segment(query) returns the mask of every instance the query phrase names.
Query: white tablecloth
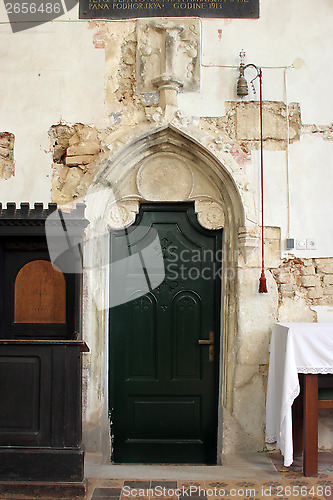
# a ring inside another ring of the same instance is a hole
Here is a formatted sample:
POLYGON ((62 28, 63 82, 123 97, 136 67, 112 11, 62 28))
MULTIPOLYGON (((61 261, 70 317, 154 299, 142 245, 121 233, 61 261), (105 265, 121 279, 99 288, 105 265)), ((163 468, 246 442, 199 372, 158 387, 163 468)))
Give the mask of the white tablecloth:
POLYGON ((289 466, 293 461, 292 423, 292 404, 300 391, 298 373, 318 373, 322 374, 333 373, 333 323, 280 323, 273 326, 270 348, 270 356, 266 408, 266 442, 271 443, 276 441, 284 457, 284 465, 289 466))

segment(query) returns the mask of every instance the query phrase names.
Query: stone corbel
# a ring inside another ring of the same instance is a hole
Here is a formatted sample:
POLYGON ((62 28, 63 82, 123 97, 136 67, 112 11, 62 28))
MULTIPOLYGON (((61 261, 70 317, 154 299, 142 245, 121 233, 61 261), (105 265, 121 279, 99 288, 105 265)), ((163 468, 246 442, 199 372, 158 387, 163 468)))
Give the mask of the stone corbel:
POLYGON ((260 238, 258 234, 249 231, 246 227, 243 226, 238 229, 238 237, 239 247, 244 259, 246 263, 252 254, 259 246, 260 238))
POLYGON ((224 211, 221 205, 214 201, 208 200, 195 200, 195 211, 200 225, 207 229, 212 230, 217 230, 223 228, 225 224, 225 216, 224 211))
POLYGON ((113 230, 117 230, 124 229, 128 227, 134 223, 136 216, 139 211, 139 200, 122 200, 112 203, 109 212, 107 216, 107 225, 109 229, 113 230))

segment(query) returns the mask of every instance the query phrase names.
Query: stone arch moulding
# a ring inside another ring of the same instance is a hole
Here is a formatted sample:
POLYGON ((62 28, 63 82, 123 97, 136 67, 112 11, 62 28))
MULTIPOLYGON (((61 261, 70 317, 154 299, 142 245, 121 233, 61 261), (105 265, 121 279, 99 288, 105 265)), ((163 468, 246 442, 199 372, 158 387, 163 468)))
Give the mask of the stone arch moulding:
MULTIPOLYGON (((237 320, 236 272, 239 248, 245 256, 248 242, 254 248, 257 244, 254 234, 256 229, 253 196, 246 188, 247 180, 244 172, 230 153, 216 147, 214 137, 187 123, 186 127, 172 125, 135 130, 128 136, 112 142, 109 147, 111 154, 99 171, 88 191, 86 198, 86 216, 90 221, 86 234, 88 242, 84 254, 85 264, 83 308, 83 335, 90 348, 91 358, 86 367, 87 400, 84 419, 87 432, 85 442, 87 451, 103 451, 106 457, 109 452, 101 450, 107 441, 108 421, 107 338, 108 311, 107 304, 108 274, 108 241, 107 236, 103 245, 97 235, 107 235, 110 228, 124 228, 133 224, 141 202, 194 201, 199 223, 207 229, 224 229, 225 268, 234 272, 235 279, 224 278, 224 302, 222 306, 224 336, 221 343, 224 355, 221 360, 220 391, 225 403, 227 393, 232 399, 234 358, 237 320), (96 447, 96 434, 100 432, 100 445, 96 447), (94 444, 89 446, 89 433, 94 444)), ((222 451, 222 418, 220 413, 218 450, 222 451)))

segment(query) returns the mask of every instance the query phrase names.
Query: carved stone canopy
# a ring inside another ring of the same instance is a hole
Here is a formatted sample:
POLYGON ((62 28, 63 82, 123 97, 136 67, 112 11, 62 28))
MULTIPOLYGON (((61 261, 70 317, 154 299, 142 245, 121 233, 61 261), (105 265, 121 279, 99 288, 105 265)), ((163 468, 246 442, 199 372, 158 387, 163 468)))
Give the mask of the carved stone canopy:
POLYGON ((192 161, 183 159, 172 153, 166 152, 151 155, 134 168, 117 187, 116 199, 108 209, 108 224, 111 229, 119 229, 127 227, 133 223, 138 212, 140 201, 166 202, 183 201, 194 201, 199 223, 207 229, 215 230, 223 228, 225 223, 225 217, 222 198, 217 188, 204 172, 199 169, 192 161), (132 192, 127 191, 130 185, 132 192))

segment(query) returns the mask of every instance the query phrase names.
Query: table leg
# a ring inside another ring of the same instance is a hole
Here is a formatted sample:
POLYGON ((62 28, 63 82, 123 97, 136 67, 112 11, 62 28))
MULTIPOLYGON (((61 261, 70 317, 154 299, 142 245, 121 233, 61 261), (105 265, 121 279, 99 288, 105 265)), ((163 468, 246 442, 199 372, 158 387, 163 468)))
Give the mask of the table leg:
MULTIPOLYGON (((303 448, 303 385, 301 382, 301 388, 300 393, 294 401, 292 407, 292 418, 293 440, 293 453, 294 457, 298 457, 302 456, 303 448)), ((301 379, 301 373, 300 376, 301 379)))
POLYGON ((304 445, 303 468, 304 476, 312 476, 317 475, 318 471, 318 374, 304 374, 304 393, 303 404, 304 426, 304 445))

